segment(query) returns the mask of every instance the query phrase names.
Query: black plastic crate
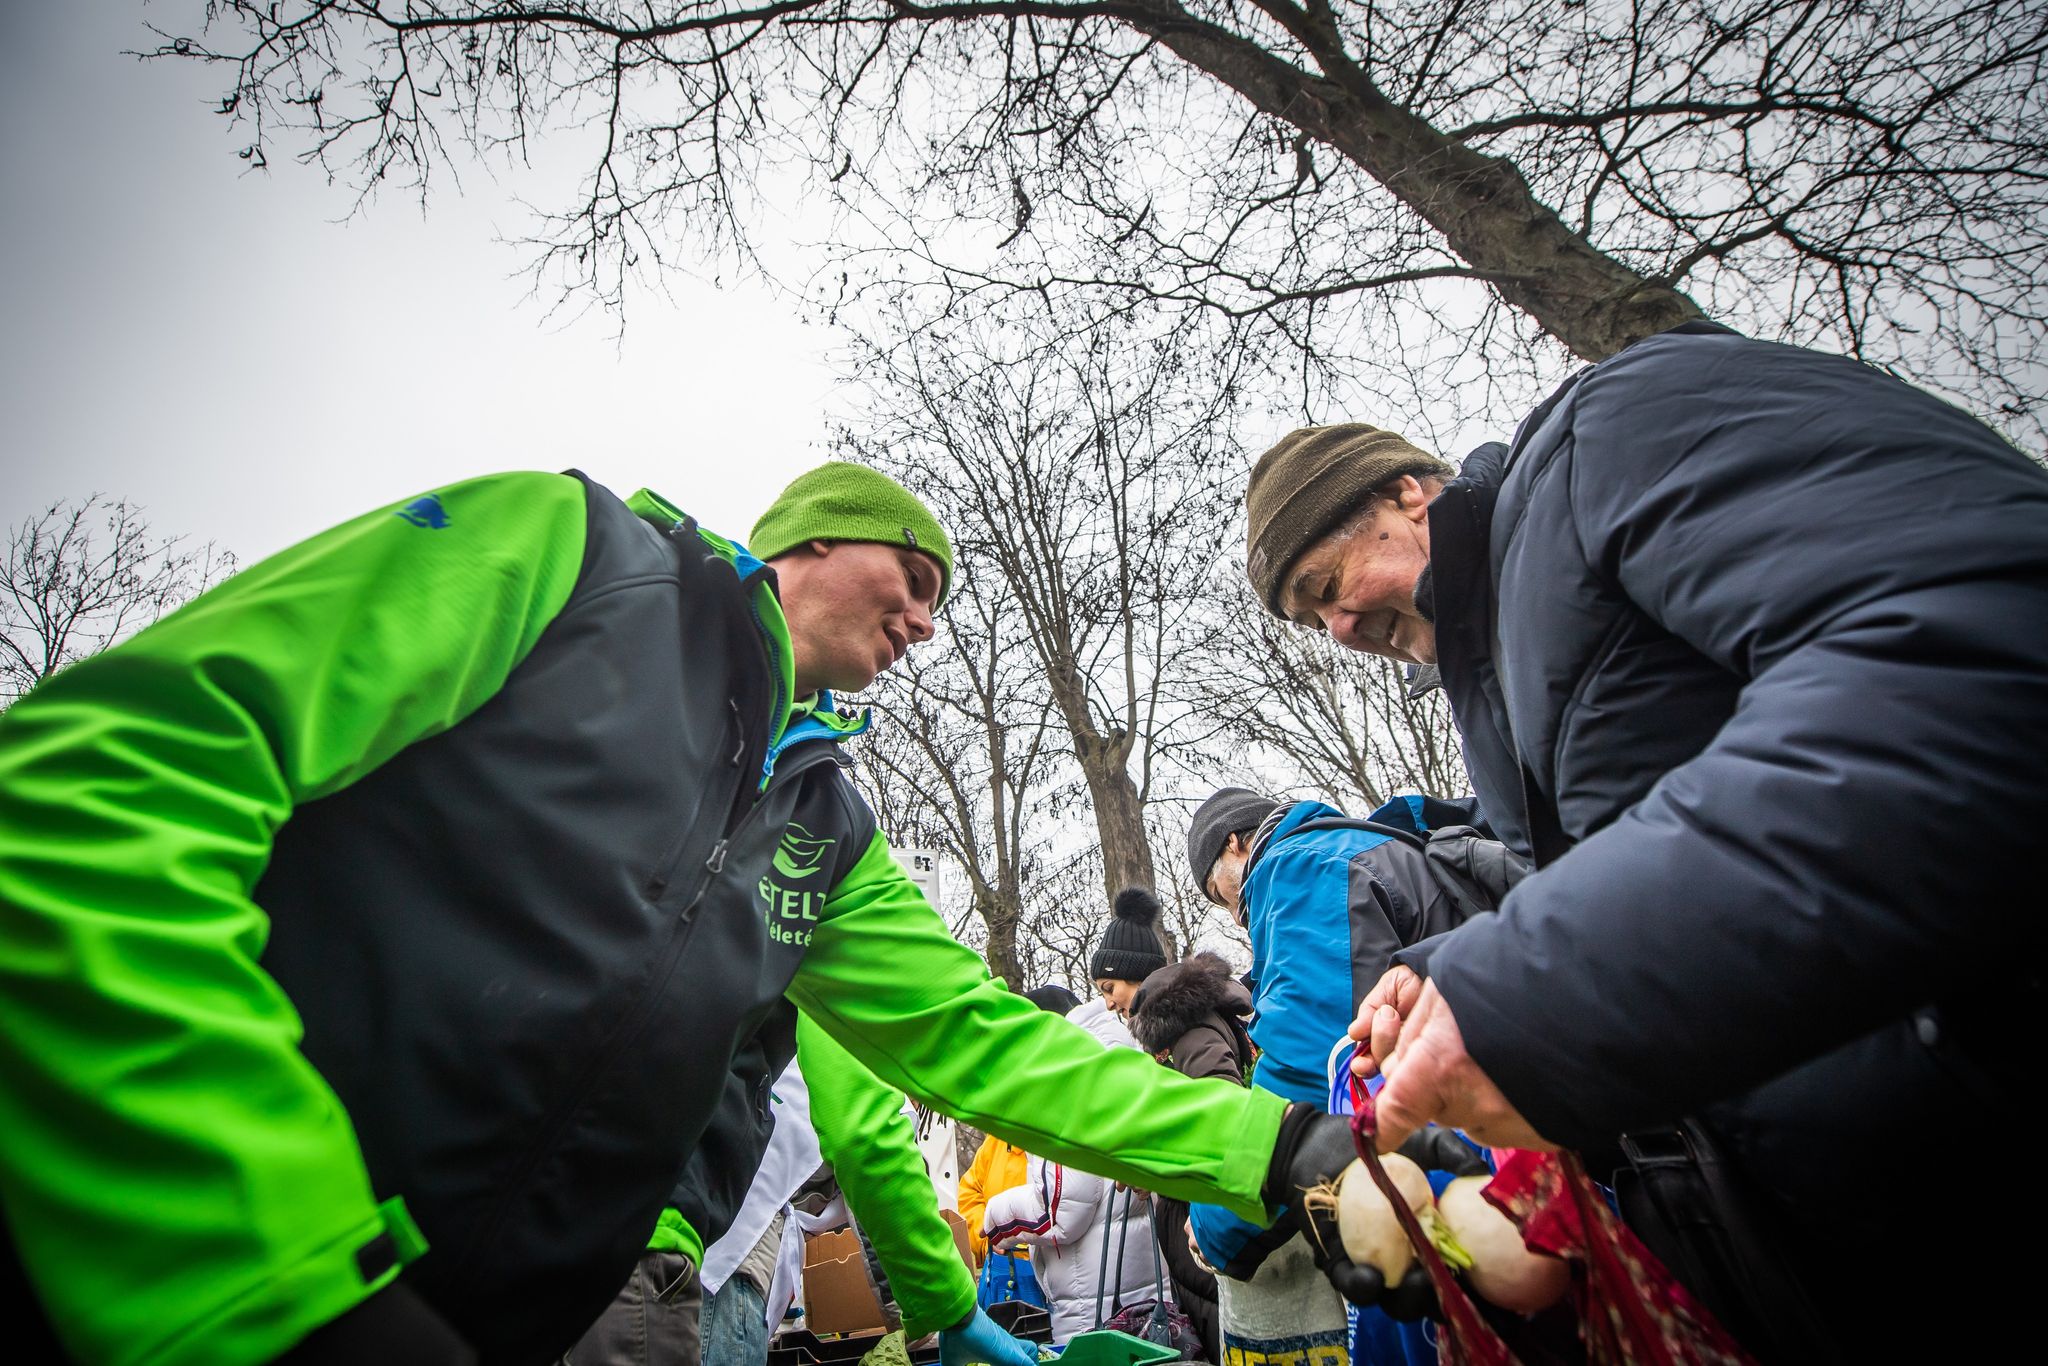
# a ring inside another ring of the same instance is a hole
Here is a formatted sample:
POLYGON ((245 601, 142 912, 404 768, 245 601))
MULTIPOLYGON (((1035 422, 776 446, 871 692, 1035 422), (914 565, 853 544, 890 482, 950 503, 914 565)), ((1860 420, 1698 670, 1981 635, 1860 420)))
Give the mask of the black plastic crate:
POLYGON ((1021 1300, 1009 1300, 989 1306, 986 1311, 991 1319, 1015 1337, 1041 1343, 1048 1343, 1051 1339, 1051 1321, 1047 1309, 1021 1300))

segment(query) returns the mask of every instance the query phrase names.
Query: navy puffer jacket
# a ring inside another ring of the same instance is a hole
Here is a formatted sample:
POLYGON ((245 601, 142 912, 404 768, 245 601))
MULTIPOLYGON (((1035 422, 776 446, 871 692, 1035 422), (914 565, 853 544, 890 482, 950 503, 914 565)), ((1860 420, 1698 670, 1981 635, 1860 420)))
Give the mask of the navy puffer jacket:
POLYGON ((1897 1259, 1896 1202, 1882 1192, 1909 1154, 1959 1123, 2014 1135, 2041 1047, 2042 835, 2048 828, 2048 474, 1965 413, 1862 364, 1693 325, 1648 340, 1578 375, 1524 422, 1512 447, 1478 451, 1429 513, 1439 656, 1481 800, 1503 839, 1529 850, 1532 813, 1551 812, 1561 857, 1514 889, 1498 915, 1481 917, 1426 946, 1427 971, 1452 1006, 1470 1053, 1542 1134, 1569 1145, 1603 1150, 1623 1131, 1702 1113, 1807 1236, 1849 1259, 1897 1259))

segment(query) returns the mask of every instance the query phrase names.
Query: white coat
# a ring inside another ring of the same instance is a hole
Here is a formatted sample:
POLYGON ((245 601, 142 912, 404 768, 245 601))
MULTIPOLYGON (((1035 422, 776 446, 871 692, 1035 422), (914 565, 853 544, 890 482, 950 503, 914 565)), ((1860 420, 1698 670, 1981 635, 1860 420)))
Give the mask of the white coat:
MULTIPOLYGON (((1028 1158, 1026 1182, 990 1198, 984 1223, 993 1246, 1022 1241, 1030 1247, 1034 1269, 1050 1305, 1053 1343, 1060 1344, 1095 1326, 1098 1288, 1105 1320, 1123 1303, 1163 1296, 1164 1267, 1155 1262, 1157 1252, 1147 1214, 1150 1197, 1143 1192, 1117 1188, 1116 1182, 1032 1155, 1028 1158), (1104 1245, 1107 1240, 1107 1284, 1104 1288, 1104 1245)), ((1092 1000, 1067 1016, 1111 1046, 1137 1047, 1121 1021, 1092 1000)))

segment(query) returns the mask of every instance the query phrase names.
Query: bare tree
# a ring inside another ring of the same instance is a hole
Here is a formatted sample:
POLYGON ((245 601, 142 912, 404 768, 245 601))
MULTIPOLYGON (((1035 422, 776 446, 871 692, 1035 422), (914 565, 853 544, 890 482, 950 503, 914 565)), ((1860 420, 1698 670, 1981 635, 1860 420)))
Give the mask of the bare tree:
MULTIPOLYGON (((887 675, 863 698, 877 710, 876 726, 853 750, 861 784, 891 838, 943 850, 958 864, 967 885, 961 899, 947 898, 953 934, 983 952, 993 974, 1019 986, 1058 982, 1089 994, 1088 960, 1108 920, 1099 840, 1094 831, 1086 784, 1076 780, 1070 757, 1051 740, 1061 726, 1047 689, 1021 680, 990 645, 1005 607, 986 598, 1003 590, 999 578, 966 579, 946 615, 946 632, 887 675)), ((1203 898, 1167 875, 1158 890, 1164 906, 1161 929, 1164 944, 1216 948, 1241 961, 1249 957, 1243 934, 1203 898)), ((1175 848, 1185 835, 1155 804, 1146 815, 1154 847, 1175 848)))
POLYGON ((1322 635, 1303 631, 1267 615, 1245 588, 1243 572, 1233 564, 1216 585, 1217 600, 1234 604, 1230 626, 1204 661, 1209 669, 1201 686, 1216 740, 1204 748, 1237 756, 1240 766, 1217 774, 1227 782, 1246 782, 1251 771, 1271 773, 1278 788, 1315 787, 1364 814, 1403 790, 1451 796, 1471 789, 1449 707, 1440 690, 1413 686, 1399 663, 1342 650, 1322 635))
POLYGON ((1191 351, 1173 326, 1148 330, 1132 319, 1075 330, 1035 309, 1015 308, 929 326, 906 323, 862 350, 866 415, 845 443, 920 492, 952 531, 964 575, 996 579, 1012 625, 1035 660, 1036 684, 1060 720, 1064 752, 1080 771, 1098 841, 1105 899, 1129 884, 1152 887, 1156 880, 1144 816, 1155 776, 1185 742, 1184 682, 1215 626, 1200 588, 1227 535, 1236 489, 1219 471, 1240 384, 1230 357, 1191 351))
POLYGON ((945 851, 965 874, 969 916, 979 924, 975 933, 964 920, 952 926, 956 936, 980 942, 992 973, 1019 987, 1029 981, 1017 943, 1031 891, 1048 858, 1042 815, 1056 763, 1049 736, 1058 723, 1048 698, 1027 683, 1028 658, 1007 628, 1008 605, 999 582, 966 576, 953 593, 940 638, 913 651, 863 699, 875 707, 878 724, 854 749, 858 771, 883 828, 894 839, 945 851))
POLYGON ((946 0, 212 0, 146 54, 218 63, 226 80, 220 111, 249 129, 244 156, 261 163, 276 139, 362 188, 427 184, 458 144, 519 160, 542 128, 569 129, 589 150, 582 188, 532 235, 537 279, 617 303, 634 274, 670 260, 682 242, 748 257, 757 197, 791 164, 836 198, 845 276, 828 282, 828 303, 932 283, 960 298, 988 289, 1086 293, 1107 308, 1160 299, 1208 310, 1294 351, 1306 389, 1318 372, 1460 389, 1466 406, 1632 340, 1708 311, 1747 329, 1902 366, 2037 441, 2048 288, 2048 9, 2028 0, 946 0))
POLYGON ((1033 982, 1059 982, 1072 988, 1084 999, 1095 993, 1089 974, 1089 960, 1108 921, 1108 906, 1100 899, 1101 858, 1091 841, 1071 841, 1065 859, 1050 862, 1033 887, 1033 905, 1020 934, 1020 946, 1033 982))
POLYGON ((1154 846, 1168 852, 1168 868, 1155 891, 1161 903, 1162 938, 1183 956, 1205 949, 1216 952, 1239 965, 1250 965, 1250 942, 1245 932, 1224 910, 1208 900, 1188 868, 1185 853, 1192 802, 1154 802, 1148 814, 1154 846))
POLYGON ((151 622, 235 571, 235 557, 211 543, 187 549, 180 537, 153 539, 139 506, 94 493, 79 503, 58 502, 10 529, 4 563, 0 565, 0 708, 8 705, 61 668, 101 650, 151 622))

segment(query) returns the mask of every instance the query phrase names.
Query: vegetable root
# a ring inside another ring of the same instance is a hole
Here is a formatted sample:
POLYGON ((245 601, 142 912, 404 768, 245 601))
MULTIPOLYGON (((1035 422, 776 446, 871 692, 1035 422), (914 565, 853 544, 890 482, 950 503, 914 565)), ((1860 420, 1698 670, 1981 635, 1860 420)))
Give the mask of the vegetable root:
MULTIPOLYGON (((1414 1263, 1414 1253, 1395 1213, 1362 1162, 1354 1160, 1334 1183, 1324 1183, 1304 1193, 1304 1207, 1315 1212, 1335 1212, 1342 1245, 1352 1263, 1377 1268, 1390 1286, 1400 1280, 1414 1263)), ((1431 1191, 1427 1177, 1415 1163, 1396 1153, 1381 1157, 1384 1169, 1411 1209, 1422 1215, 1431 1209, 1431 1191)))
POLYGON ((1475 1292, 1493 1304, 1517 1313, 1533 1313, 1555 1304, 1570 1288, 1570 1265, 1563 1259, 1528 1250, 1515 1223, 1483 1197, 1483 1192, 1491 1177, 1469 1176, 1454 1179, 1437 1199, 1438 1213, 1458 1243, 1470 1256, 1472 1264, 1464 1274, 1475 1292))

